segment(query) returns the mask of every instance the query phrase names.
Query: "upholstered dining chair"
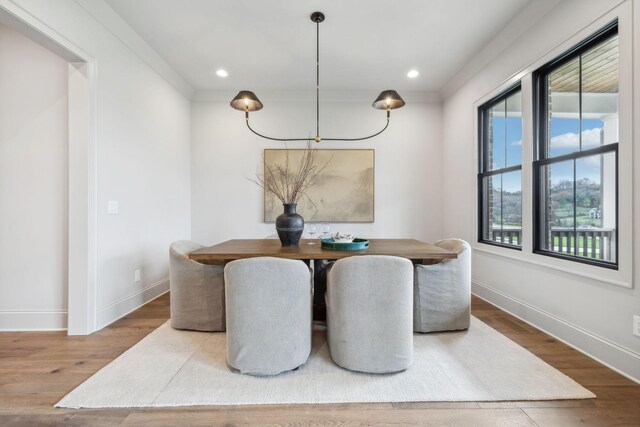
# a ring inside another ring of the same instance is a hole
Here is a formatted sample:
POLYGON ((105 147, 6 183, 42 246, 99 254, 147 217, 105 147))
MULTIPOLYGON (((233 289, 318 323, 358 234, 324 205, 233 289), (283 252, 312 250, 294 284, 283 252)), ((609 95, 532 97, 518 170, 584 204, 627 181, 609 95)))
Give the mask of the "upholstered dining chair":
POLYGON ((225 267, 225 282, 227 325, 227 363, 233 368, 244 374, 257 375, 275 375, 298 367, 306 362, 311 350, 312 318, 312 296, 313 288, 310 269, 301 261, 270 257, 256 257, 229 262, 225 267))
POLYGON ((433 265, 416 265, 414 276, 414 331, 419 332, 427 332, 461 330, 467 329, 470 324, 471 290, 471 247, 466 241, 458 239, 447 239, 435 242, 434 245, 444 249, 458 253, 457 259, 446 260, 433 265))
POLYGON ((411 261, 399 257, 362 255, 338 260, 330 266, 327 275, 326 303, 327 307, 327 338, 332 359, 340 366, 351 370, 372 373, 388 373, 404 370, 413 363, 412 292, 413 276, 413 267, 411 261))
MULTIPOLYGON (((326 268, 331 261, 325 260, 314 260, 313 265, 314 300, 313 303, 313 319, 322 322, 326 320, 326 313, 324 297, 326 286, 326 268)), ((266 239, 279 239, 278 234, 271 234, 264 238, 266 239)), ((301 239, 307 239, 311 237, 303 232, 301 239)), ((320 240, 316 244, 320 245, 320 240)))
POLYGON ((225 331, 224 268, 220 265, 205 265, 189 259, 188 254, 203 247, 198 243, 183 240, 174 242, 170 248, 170 299, 171 327, 178 329, 185 329, 203 331, 225 331))

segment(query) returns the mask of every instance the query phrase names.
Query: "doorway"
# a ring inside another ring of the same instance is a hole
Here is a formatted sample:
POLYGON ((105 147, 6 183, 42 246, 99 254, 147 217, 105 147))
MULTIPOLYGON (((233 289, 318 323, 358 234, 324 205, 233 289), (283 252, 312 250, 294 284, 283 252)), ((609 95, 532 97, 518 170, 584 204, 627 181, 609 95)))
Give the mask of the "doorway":
MULTIPOLYGON (((26 185, 25 180, 33 180, 32 189, 49 183, 53 178, 47 176, 47 169, 31 164, 31 173, 12 181, 10 185, 16 193, 11 196, 20 201, 21 206, 30 206, 31 217, 16 219, 30 222, 33 227, 23 226, 23 232, 10 237, 16 243, 31 229, 37 234, 38 221, 50 221, 48 232, 56 241, 43 248, 37 245, 45 240, 43 234, 24 237, 25 247, 16 248, 22 258, 21 264, 4 277, 6 282, 0 285, 10 287, 17 305, 13 311, 7 310, 14 318, 13 330, 46 329, 36 325, 47 324, 48 318, 40 316, 48 311, 38 309, 40 302, 35 304, 31 319, 20 317, 19 305, 39 291, 37 286, 20 288, 20 280, 32 280, 27 275, 50 265, 63 292, 53 298, 66 298, 66 328, 69 335, 87 335, 96 330, 96 183, 95 60, 76 46, 72 45, 55 31, 11 2, 0 7, 0 25, 24 37, 54 54, 62 60, 63 87, 66 92, 63 97, 67 105, 61 106, 59 102, 50 108, 46 105, 38 111, 28 111, 28 106, 38 102, 37 93, 21 93, 30 91, 14 91, 14 102, 0 112, 7 122, 25 113, 32 114, 21 124, 17 124, 10 138, 16 138, 20 132, 48 129, 44 127, 38 128, 38 120, 45 120, 48 114, 60 118, 61 108, 65 107, 66 122, 57 123, 58 147, 46 147, 49 153, 44 152, 43 145, 24 146, 39 139, 26 137, 18 140, 22 144, 17 150, 12 169, 20 170, 20 160, 34 163, 39 158, 58 156, 61 162, 55 166, 57 175, 54 194, 46 196, 52 199, 39 210, 38 204, 44 202, 26 185), (49 212, 49 206, 56 206, 56 213, 49 212), (30 256, 36 249, 40 249, 39 256, 30 256), (30 325, 38 315, 41 319, 30 325), (67 141, 59 140, 63 134, 67 141)), ((49 315, 55 317, 58 327, 65 310, 48 310, 49 315)), ((43 284, 46 290, 46 279, 36 276, 43 284)), ((11 206, 0 207, 9 213, 11 206)), ((40 296, 46 301, 46 293, 40 296)))

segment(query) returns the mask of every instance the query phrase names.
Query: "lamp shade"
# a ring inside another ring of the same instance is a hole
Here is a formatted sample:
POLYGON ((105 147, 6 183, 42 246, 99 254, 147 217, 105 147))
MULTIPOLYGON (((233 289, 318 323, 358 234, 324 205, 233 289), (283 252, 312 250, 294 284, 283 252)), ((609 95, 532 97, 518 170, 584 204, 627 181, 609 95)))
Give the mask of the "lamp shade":
POLYGON ((231 107, 237 110, 244 111, 257 111, 263 108, 263 104, 261 102, 253 92, 243 90, 238 93, 232 100, 230 103, 231 107))
POLYGON ((403 107, 405 104, 405 102, 395 90, 386 90, 381 92, 374 102, 373 102, 372 106, 377 109, 389 110, 403 107))

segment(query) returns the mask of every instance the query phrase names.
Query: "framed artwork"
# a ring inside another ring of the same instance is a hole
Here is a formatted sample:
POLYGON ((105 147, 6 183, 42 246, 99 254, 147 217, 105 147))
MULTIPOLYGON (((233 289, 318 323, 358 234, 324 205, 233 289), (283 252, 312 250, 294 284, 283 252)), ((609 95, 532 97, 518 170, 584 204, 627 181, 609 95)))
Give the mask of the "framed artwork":
MULTIPOLYGON (((298 202, 297 212, 304 217, 306 222, 374 222, 374 185, 375 151, 371 149, 319 149, 316 164, 320 167, 326 164, 325 168, 318 177, 316 182, 307 192, 308 198, 304 198, 298 202)), ((290 163, 295 169, 299 164, 305 149, 264 149, 264 165, 272 165, 285 164, 288 150, 290 163)), ((276 217, 283 212, 282 204, 272 193, 264 192, 264 222, 275 222, 276 217)))

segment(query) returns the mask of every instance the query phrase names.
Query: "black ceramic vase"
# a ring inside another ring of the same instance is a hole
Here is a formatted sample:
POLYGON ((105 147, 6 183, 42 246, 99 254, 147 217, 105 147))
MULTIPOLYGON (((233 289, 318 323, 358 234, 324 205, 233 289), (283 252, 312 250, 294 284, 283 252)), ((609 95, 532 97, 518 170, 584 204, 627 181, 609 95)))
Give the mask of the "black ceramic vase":
POLYGON ((278 216, 275 223, 277 232, 282 245, 283 246, 298 246, 304 227, 304 220, 302 216, 296 213, 297 204, 293 203, 283 203, 284 212, 278 216))

